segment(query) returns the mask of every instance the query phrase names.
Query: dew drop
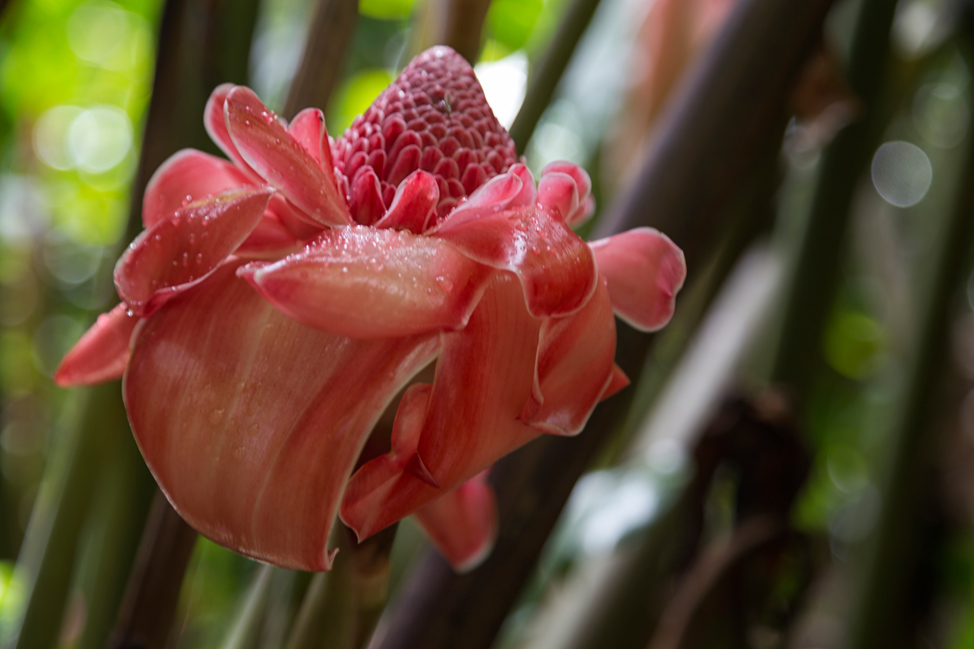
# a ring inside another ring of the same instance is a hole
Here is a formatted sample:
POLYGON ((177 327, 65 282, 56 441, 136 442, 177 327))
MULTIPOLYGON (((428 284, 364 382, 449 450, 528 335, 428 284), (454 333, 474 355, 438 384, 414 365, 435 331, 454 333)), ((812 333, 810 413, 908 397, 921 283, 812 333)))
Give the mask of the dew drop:
POLYGON ((129 317, 134 317, 135 314, 133 310, 132 309, 128 309, 125 314, 129 317))

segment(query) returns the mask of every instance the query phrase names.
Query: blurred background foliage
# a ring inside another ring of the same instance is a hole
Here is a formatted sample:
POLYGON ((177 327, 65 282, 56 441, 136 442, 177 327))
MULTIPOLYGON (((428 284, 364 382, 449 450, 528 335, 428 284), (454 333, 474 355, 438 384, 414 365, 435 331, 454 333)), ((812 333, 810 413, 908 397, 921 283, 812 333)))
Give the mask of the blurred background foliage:
MULTIPOLYGON (((56 365, 112 293, 110 273, 124 234, 151 88, 162 0, 9 0, 0 14, 0 536, 0 642, 13 636, 29 590, 16 567, 31 513, 59 436, 78 409, 73 397, 49 380, 56 365)), ((825 309, 822 335, 804 342, 818 360, 804 379, 795 420, 811 458, 809 477, 793 509, 792 524, 810 540, 813 584, 787 622, 749 621, 747 646, 841 647, 860 549, 874 535, 889 494, 883 475, 911 366, 912 341, 921 325, 925 272, 937 263, 938 237, 962 187, 974 183, 965 161, 971 115, 969 62, 939 0, 901 0, 896 10, 879 106, 870 117, 879 135, 851 202, 849 231, 841 236, 838 287, 825 309)), ((640 455, 620 441, 577 486, 535 573, 501 634, 501 647, 574 646, 552 629, 572 628, 573 601, 584 600, 587 575, 607 570, 612 558, 664 522, 695 473, 691 452, 652 430, 652 405, 662 400, 683 356, 704 333, 679 312, 694 299, 687 293, 670 328, 656 340, 627 434, 640 455)), ((926 412, 924 434, 936 438, 930 491, 923 494, 924 539, 920 632, 905 646, 974 647, 974 281, 966 255, 966 281, 948 291, 950 325, 944 341, 950 359, 922 380, 936 384, 937 407, 926 412)), ((626 110, 639 105, 638 82, 652 50, 640 37, 650 0, 602 2, 523 155, 536 174, 551 160, 569 159, 591 170, 601 206, 611 202, 627 167, 613 143, 626 110)), ((354 38, 326 115, 330 134, 339 136, 421 46, 415 34, 424 0, 361 0, 354 38)), ((478 71, 494 110, 505 125, 512 124, 534 69, 550 43, 569 0, 493 0, 487 16, 478 71)), ((262 568, 202 539, 197 544, 182 590, 170 647, 227 647, 262 568)), ((772 190, 776 220, 762 230, 787 265, 801 235, 823 149, 848 119, 828 120, 828 109, 788 124, 772 190)), ((301 55, 313 4, 310 0, 262 0, 249 65, 251 84, 268 105, 279 110, 301 55)), ((783 297, 778 295, 759 318, 734 370, 736 392, 766 390, 783 297)), ((706 539, 727 536, 734 506, 733 476, 718 474, 706 495, 706 539)), ((80 647, 87 611, 84 564, 77 572, 59 631, 58 647, 80 647)), ((838 2, 827 20, 825 40, 842 67, 847 64, 858 0, 838 2)), ((408 522, 401 527, 393 556, 393 592, 422 546, 419 534, 408 522)), ((802 570, 779 567, 776 597, 793 605, 802 570)), ((272 604, 267 606, 258 646, 280 646, 287 633, 274 627, 272 604)), ((270 598, 285 601, 299 587, 278 575, 268 579, 270 598)), ((855 114, 852 94, 836 99, 855 114)))

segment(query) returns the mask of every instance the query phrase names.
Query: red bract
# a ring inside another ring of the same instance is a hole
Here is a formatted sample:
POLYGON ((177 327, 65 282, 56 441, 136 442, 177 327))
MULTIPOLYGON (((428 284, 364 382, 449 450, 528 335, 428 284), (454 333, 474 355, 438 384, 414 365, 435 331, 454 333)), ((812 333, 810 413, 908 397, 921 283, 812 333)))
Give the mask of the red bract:
POLYGON ((179 152, 158 170, 145 192, 144 231, 121 257, 114 276, 122 304, 99 320, 65 358, 55 378, 61 385, 90 383, 124 375, 124 398, 134 433, 151 471, 178 512, 203 535, 244 554, 290 568, 322 570, 332 562, 325 543, 337 513, 362 539, 412 513, 455 567, 467 568, 487 554, 496 531, 496 506, 484 473, 494 461, 541 434, 575 435, 598 402, 626 385, 615 363, 614 309, 636 326, 651 330, 666 324, 685 273, 682 253, 664 235, 644 228, 588 245, 568 228, 592 211, 588 176, 574 165, 559 163, 544 170, 538 189, 526 167, 514 161, 513 145, 488 108, 470 67, 449 48, 435 48, 418 57, 339 142, 329 142, 319 110, 305 110, 287 126, 244 87, 221 86, 214 93, 204 116, 208 130, 234 163, 193 151, 179 152), (386 450, 368 452, 383 440, 368 441, 382 413, 405 388, 386 450), (416 374, 435 360, 433 383, 416 382, 416 374))

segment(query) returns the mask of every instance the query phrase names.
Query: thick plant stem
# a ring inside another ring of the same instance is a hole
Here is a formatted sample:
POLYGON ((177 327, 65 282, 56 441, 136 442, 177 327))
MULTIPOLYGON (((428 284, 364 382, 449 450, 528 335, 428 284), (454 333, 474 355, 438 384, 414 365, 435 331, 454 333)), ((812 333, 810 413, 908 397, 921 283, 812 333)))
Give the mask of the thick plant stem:
POLYGON ((796 394, 804 394, 812 367, 818 356, 823 327, 835 289, 843 244, 848 227, 852 197, 875 141, 879 136, 884 119, 878 104, 889 47, 889 36, 896 4, 895 0, 864 0, 857 18, 848 71, 848 81, 852 90, 866 108, 865 118, 850 125, 838 134, 823 153, 815 189, 794 263, 790 288, 785 294, 784 319, 771 373, 772 380, 791 386, 796 394))
POLYGON ((524 152, 543 113, 551 102, 560 81, 580 40, 592 19, 599 4, 599 0, 573 0, 566 10, 563 18, 546 52, 534 71, 521 107, 509 131, 519 152, 524 152))
POLYGON ((325 109, 333 89, 341 75, 342 61, 353 36, 358 15, 358 0, 318 0, 308 35, 301 63, 290 87, 282 114, 290 118, 303 108, 314 107, 325 109))
MULTIPOLYGON (((771 136, 768 129, 783 112, 790 86, 815 41, 830 2, 823 0, 796 4, 788 0, 748 0, 740 3, 728 26, 679 98, 664 115, 665 125, 636 182, 597 228, 599 237, 642 225, 653 225, 668 233, 685 251, 691 276, 722 230, 714 221, 727 205, 771 136)), ((400 605, 385 619, 383 636, 373 645, 385 649, 466 647, 472 649, 489 647, 525 582, 576 480, 618 429, 631 396, 631 390, 597 407, 584 433, 573 439, 541 438, 497 464, 491 478, 497 489, 501 527, 493 553, 479 569, 458 577, 440 560, 430 557, 399 595, 400 605)), ((649 337, 619 326, 616 359, 630 376, 638 376, 645 359, 649 337)))
MULTIPOLYGON (((910 580, 923 549, 919 545, 917 520, 922 519, 924 486, 929 484, 932 458, 937 439, 932 430, 938 421, 940 409, 939 400, 950 329, 952 298, 963 284, 969 270, 971 242, 974 237, 974 187, 969 180, 974 172, 974 137, 968 132, 964 157, 958 182, 958 193, 950 213, 940 227, 935 245, 930 249, 928 271, 916 285, 918 323, 910 346, 905 383, 901 398, 897 400, 887 437, 887 458, 879 483, 882 507, 875 529, 860 550, 861 570, 849 619, 848 647, 856 649, 909 646, 900 621, 908 610, 910 580)), ((974 64, 972 15, 964 16, 962 51, 967 66, 974 64)))

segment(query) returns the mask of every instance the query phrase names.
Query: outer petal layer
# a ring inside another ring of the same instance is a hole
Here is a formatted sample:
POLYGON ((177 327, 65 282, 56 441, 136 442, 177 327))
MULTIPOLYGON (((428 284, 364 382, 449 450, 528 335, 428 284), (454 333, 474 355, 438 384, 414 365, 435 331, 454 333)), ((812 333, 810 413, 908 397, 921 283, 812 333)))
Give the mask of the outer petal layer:
POLYGON ((343 225, 352 223, 344 200, 339 194, 333 170, 324 170, 317 161, 287 130, 249 88, 238 86, 227 95, 225 106, 227 128, 233 143, 245 161, 270 184, 281 191, 299 208, 321 225, 343 225))
POLYGON ((142 209, 143 226, 147 229, 162 221, 173 217, 177 211, 192 202, 208 198, 232 189, 252 185, 246 175, 231 163, 211 155, 191 149, 184 149, 171 156, 156 171, 147 184, 142 209))
POLYGON ((311 330, 277 311, 235 276, 235 266, 227 265, 218 270, 208 281, 172 299, 139 330, 123 386, 126 405, 135 436, 153 474, 178 512, 202 534, 243 554, 286 567, 307 570, 328 569, 331 559, 325 543, 347 479, 376 419, 402 385, 437 353, 438 336, 377 341, 356 341, 311 330))
POLYGON ((94 324, 64 357, 54 375, 55 382, 61 386, 88 385, 122 377, 129 358, 129 342, 139 319, 128 313, 128 306, 122 303, 107 313, 100 315, 94 324))
POLYGON ((600 274, 606 278, 613 308, 618 316, 636 328, 645 331, 653 331, 662 328, 671 319, 675 306, 675 296, 682 286, 686 275, 686 266, 683 252, 665 235, 651 228, 643 227, 590 243, 591 248, 596 258, 600 274))
POLYGON ((495 178, 474 193, 468 202, 454 210, 431 234, 451 242, 473 260, 495 268, 514 272, 521 280, 529 311, 536 316, 571 314, 583 306, 595 290, 597 278, 595 261, 588 246, 559 218, 537 209, 533 202, 533 183, 529 176, 522 178, 512 172, 495 178), (525 194, 525 183, 531 183, 531 194, 525 194))
POLYGON ((341 517, 363 539, 455 488, 489 466, 497 459, 538 436, 539 432, 520 421, 519 416, 532 391, 541 320, 533 317, 526 311, 521 288, 513 276, 505 273, 496 276, 462 332, 443 334, 443 345, 425 418, 411 417, 400 434, 411 440, 420 465, 426 468, 434 483, 402 468, 406 459, 395 453, 377 458, 363 465, 351 478, 341 509, 341 517), (421 427, 410 431, 410 425, 421 427))
POLYGON ((436 330, 460 328, 466 323, 482 294, 490 270, 472 261, 443 241, 402 231, 354 226, 327 230, 303 251, 272 264, 255 264, 245 267, 241 272, 267 300, 298 321, 325 331, 356 338, 369 338, 410 335, 436 330))
POLYGON ((497 532, 497 505, 493 491, 486 478, 487 472, 482 472, 459 487, 422 507, 415 512, 416 519, 439 551, 458 572, 466 572, 476 567, 487 557, 493 547, 497 532))
POLYGON ((250 235, 260 220, 272 192, 269 188, 261 187, 234 191, 188 205, 177 212, 171 219, 162 221, 140 234, 121 257, 115 269, 115 284, 119 295, 136 315, 147 316, 173 294, 190 286, 207 276, 250 235))

